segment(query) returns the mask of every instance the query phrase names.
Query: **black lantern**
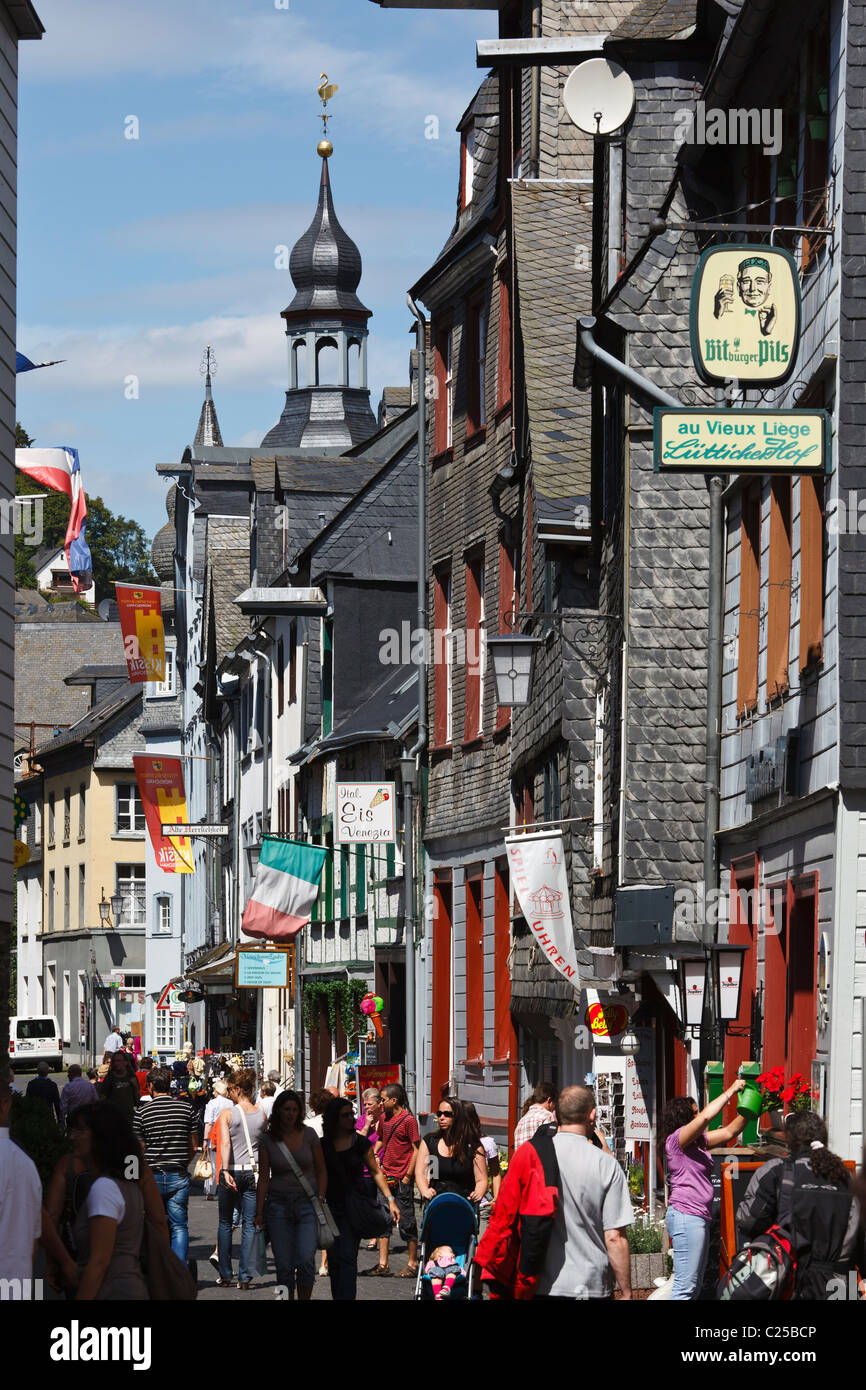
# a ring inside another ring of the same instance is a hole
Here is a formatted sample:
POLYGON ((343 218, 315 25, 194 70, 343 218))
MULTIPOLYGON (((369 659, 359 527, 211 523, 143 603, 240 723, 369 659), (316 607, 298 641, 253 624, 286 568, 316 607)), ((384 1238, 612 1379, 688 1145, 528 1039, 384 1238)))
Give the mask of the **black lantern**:
POLYGON ((506 634, 486 637, 486 648, 492 662, 497 702, 500 706, 515 707, 527 706, 530 698, 536 651, 543 642, 543 638, 513 632, 506 634))

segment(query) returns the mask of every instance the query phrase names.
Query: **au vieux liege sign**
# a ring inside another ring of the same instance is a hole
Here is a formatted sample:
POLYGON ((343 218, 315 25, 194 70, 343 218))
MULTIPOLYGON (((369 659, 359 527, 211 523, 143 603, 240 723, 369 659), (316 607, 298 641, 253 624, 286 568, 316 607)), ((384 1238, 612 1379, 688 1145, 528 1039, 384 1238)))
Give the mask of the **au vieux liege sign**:
MULTIPOLYGON (((739 243, 714 246, 702 254, 693 280, 690 319, 691 348, 695 368, 703 383, 718 386, 733 381, 740 388, 781 386, 794 371, 799 345, 801 314, 800 286, 796 264, 788 252, 776 247, 739 243)), ((654 471, 725 474, 822 474, 830 470, 830 417, 821 409, 712 409, 660 407, 654 411, 654 471)))

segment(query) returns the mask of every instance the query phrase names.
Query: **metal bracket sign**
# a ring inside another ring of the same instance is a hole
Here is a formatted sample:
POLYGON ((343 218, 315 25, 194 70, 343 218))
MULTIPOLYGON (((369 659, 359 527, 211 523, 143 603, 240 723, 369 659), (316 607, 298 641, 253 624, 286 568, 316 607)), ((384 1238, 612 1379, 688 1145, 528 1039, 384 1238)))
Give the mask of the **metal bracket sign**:
POLYGON ((765 387, 784 383, 794 370, 799 346, 801 315, 801 297, 798 269, 792 256, 784 249, 758 244, 735 243, 713 246, 702 254, 693 279, 690 313, 690 336, 694 367, 704 383, 720 385, 733 378, 742 386, 765 387))
POLYGON ((654 411, 654 469, 661 473, 688 472, 719 474, 821 474, 830 472, 830 417, 826 411, 798 409, 780 410, 756 409, 720 410, 657 407, 654 411))
POLYGON ((334 823, 336 844, 346 844, 372 842, 394 843, 396 836, 395 806, 396 800, 394 783, 357 782, 353 783, 337 782, 335 786, 335 806, 334 823))
POLYGON ((294 945, 269 949, 240 947, 237 952, 235 966, 235 986, 241 988, 268 988, 293 989, 294 963, 294 945))
POLYGON ((162 838, 170 838, 179 836, 188 837, 192 836, 199 837, 223 837, 228 835, 229 831, 228 826, 219 824, 176 824, 171 826, 165 825, 162 830, 162 838))

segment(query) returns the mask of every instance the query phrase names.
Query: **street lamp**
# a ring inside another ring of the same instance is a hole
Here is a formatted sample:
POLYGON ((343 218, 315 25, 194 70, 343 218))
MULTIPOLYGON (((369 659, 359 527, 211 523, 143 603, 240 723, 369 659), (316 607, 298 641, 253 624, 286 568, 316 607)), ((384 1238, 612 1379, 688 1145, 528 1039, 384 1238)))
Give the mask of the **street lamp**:
POLYGON ((640 1040, 635 1032, 630 1028, 618 1039, 617 1044, 619 1050, 627 1056, 635 1056, 640 1050, 640 1040))
POLYGON ((511 633, 486 637, 486 648, 492 660, 497 702, 500 706, 515 707, 527 706, 530 699, 536 652, 544 639, 526 634, 511 633))
POLYGON ((706 959, 702 956, 691 958, 681 958, 678 963, 679 979, 684 1021, 686 1025, 692 1029, 700 1029, 702 1023, 707 967, 706 959))
POLYGON ((535 654, 545 639, 514 631, 516 624, 522 622, 543 621, 549 630, 555 625, 563 641, 577 657, 599 675, 605 665, 607 624, 621 624, 621 617, 616 614, 578 614, 555 611, 513 611, 503 616, 511 631, 503 634, 487 635, 485 645, 493 661, 494 678, 498 704, 509 707, 526 706, 531 699, 535 654))
POLYGON ((739 1018, 742 990, 744 957, 749 948, 746 944, 723 943, 714 945, 711 949, 712 955, 713 983, 716 1003, 716 1016, 721 1023, 726 1024, 739 1018))
POLYGON ((124 900, 122 894, 113 894, 110 899, 106 900, 103 886, 101 893, 101 899, 98 905, 101 923, 110 927, 116 927, 122 913, 124 900))

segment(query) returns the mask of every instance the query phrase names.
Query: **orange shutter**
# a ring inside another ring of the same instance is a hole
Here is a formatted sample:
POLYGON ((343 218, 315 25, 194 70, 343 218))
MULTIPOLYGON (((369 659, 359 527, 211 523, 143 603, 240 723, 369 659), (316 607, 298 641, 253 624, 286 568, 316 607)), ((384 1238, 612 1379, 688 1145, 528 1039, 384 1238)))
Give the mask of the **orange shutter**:
POLYGON ((771 482, 768 617, 767 698, 773 699, 785 693, 789 687, 788 670, 790 633, 791 558, 791 481, 789 477, 777 476, 771 482))
POLYGON ((799 482, 800 504, 800 544, 801 556, 800 579, 800 646, 799 665, 801 670, 823 659, 823 480, 801 475, 799 482))
POLYGON ((450 589, 450 570, 437 571, 434 578, 434 636, 432 656, 434 667, 434 745, 440 748, 448 743, 447 710, 449 667, 445 645, 449 619, 450 589))
POLYGON ((760 561, 760 486, 752 483, 742 494, 738 671, 737 694, 738 717, 751 712, 757 707, 759 641, 760 561))

